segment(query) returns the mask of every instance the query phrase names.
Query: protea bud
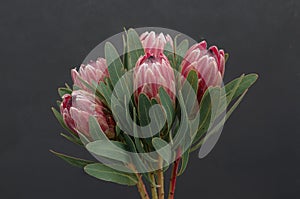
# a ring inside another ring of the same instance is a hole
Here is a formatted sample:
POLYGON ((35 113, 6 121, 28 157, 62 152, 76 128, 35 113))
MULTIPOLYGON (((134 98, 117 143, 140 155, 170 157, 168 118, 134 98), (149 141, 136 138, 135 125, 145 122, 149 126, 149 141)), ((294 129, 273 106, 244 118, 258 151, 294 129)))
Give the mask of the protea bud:
POLYGON ((164 54, 160 54, 156 56, 154 56, 149 53, 139 59, 134 70, 134 82, 135 98, 137 101, 139 94, 144 93, 150 99, 155 98, 160 103, 158 92, 159 87, 163 87, 169 95, 172 101, 175 103, 175 79, 173 70, 167 58, 164 54))
POLYGON ((109 76, 109 75, 105 58, 99 58, 95 61, 91 61, 86 65, 81 65, 78 72, 77 71, 76 69, 72 69, 71 73, 73 81, 75 86, 79 87, 82 89, 90 92, 90 90, 86 88, 86 86, 82 83, 81 79, 91 85, 93 84, 91 83, 98 83, 104 80, 104 78, 109 76))
POLYGON ((148 31, 141 34, 140 39, 144 48, 146 54, 147 53, 148 53, 153 56, 157 56, 156 57, 163 53, 165 45, 169 42, 172 47, 173 45, 173 41, 171 37, 167 33, 166 37, 163 33, 161 33, 158 35, 156 35, 154 31, 152 31, 149 33, 148 31))
POLYGON ((60 110, 62 115, 65 122, 68 127, 75 132, 79 132, 89 137, 90 136, 89 129, 89 116, 93 116, 97 119, 100 126, 103 131, 107 136, 107 137, 111 139, 115 137, 115 132, 114 128, 115 126, 115 122, 111 114, 107 110, 105 106, 93 95, 85 91, 81 90, 77 90, 72 92, 72 94, 67 94, 63 96, 63 100, 61 104, 60 110))
POLYGON ((191 70, 196 70, 198 77, 198 89, 197 96, 199 101, 200 101, 204 93, 208 87, 213 86, 221 86, 225 67, 225 55, 223 50, 218 50, 217 46, 213 46, 207 49, 207 43, 204 41, 196 44, 191 47, 187 52, 182 62, 182 75, 186 78, 191 70))

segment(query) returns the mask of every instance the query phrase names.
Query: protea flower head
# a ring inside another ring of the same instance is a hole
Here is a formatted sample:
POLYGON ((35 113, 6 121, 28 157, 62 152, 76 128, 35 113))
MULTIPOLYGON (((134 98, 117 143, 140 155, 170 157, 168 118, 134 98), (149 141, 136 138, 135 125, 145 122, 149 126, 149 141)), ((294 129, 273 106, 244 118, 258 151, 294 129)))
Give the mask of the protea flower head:
POLYGON ((160 54, 155 56, 147 52, 145 56, 140 57, 136 64, 134 71, 134 80, 135 100, 137 100, 139 95, 143 92, 149 99, 153 98, 160 102, 158 91, 159 87, 163 87, 169 95, 172 101, 175 103, 175 79, 173 70, 167 58, 164 54, 160 54))
POLYGON ((89 137, 90 136, 89 129, 89 116, 93 116, 97 119, 100 126, 103 131, 107 136, 107 137, 111 139, 115 137, 115 132, 114 128, 115 126, 115 122, 111 114, 107 110, 105 106, 92 94, 82 90, 77 90, 72 92, 72 94, 66 94, 63 96, 63 100, 60 107, 60 111, 63 116, 64 121, 68 127, 72 130, 77 133, 79 132, 89 137))
POLYGON ((86 65, 82 64, 80 67, 78 73, 76 69, 72 69, 71 72, 72 78, 75 86, 76 86, 87 91, 90 91, 82 82, 81 80, 83 80, 89 84, 91 85, 94 81, 94 83, 98 83, 104 80, 104 78, 109 76, 109 75, 105 58, 99 58, 95 61, 91 61, 86 65))
POLYGON ((165 45, 169 42, 172 47, 173 45, 173 41, 170 35, 165 35, 162 33, 161 32, 158 36, 154 31, 151 31, 150 33, 147 31, 140 35, 140 39, 142 43, 145 53, 148 53, 153 56, 157 56, 156 57, 163 53, 165 45))
POLYGON ((223 50, 218 50, 217 46, 212 46, 207 49, 207 44, 205 40, 201 42, 196 44, 191 47, 187 52, 182 62, 182 75, 186 78, 191 70, 196 70, 198 77, 198 89, 197 96, 199 101, 200 101, 204 93, 208 87, 213 86, 221 86, 225 68, 225 54, 223 50))

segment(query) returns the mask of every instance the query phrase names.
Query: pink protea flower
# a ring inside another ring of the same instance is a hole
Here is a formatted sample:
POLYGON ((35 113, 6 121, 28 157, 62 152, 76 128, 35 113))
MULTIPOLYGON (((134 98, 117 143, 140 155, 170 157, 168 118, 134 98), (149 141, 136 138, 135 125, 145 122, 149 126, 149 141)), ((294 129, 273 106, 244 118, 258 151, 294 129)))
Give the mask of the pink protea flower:
POLYGON ((163 87, 169 95, 172 101, 175 103, 175 79, 173 70, 167 58, 164 54, 160 54, 156 56, 151 55, 150 53, 146 53, 146 55, 140 57, 136 64, 134 71, 134 80, 135 100, 137 101, 139 94, 144 93, 150 99, 155 98, 160 103, 158 92, 159 87, 163 87))
POLYGON ((163 53, 165 45, 169 42, 172 47, 173 45, 173 41, 171 37, 167 33, 166 37, 163 33, 161 33, 158 35, 153 31, 150 32, 150 33, 147 31, 140 35, 140 39, 142 43, 145 53, 148 53, 153 56, 157 56, 156 57, 163 53))
POLYGON ((67 94, 63 96, 63 100, 61 104, 60 111, 66 124, 69 128, 75 132, 79 132, 89 137, 90 136, 89 131, 89 117, 94 116, 98 121, 100 126, 103 131, 107 136, 107 137, 111 139, 115 137, 115 132, 114 128, 115 126, 115 122, 111 114, 107 110, 105 106, 93 95, 85 91, 81 90, 77 90, 72 92, 72 94, 67 94))
POLYGON ((72 69, 71 72, 72 78, 75 86, 80 87, 80 88, 90 92, 90 90, 84 85, 82 83, 81 79, 85 81, 89 84, 91 85, 94 81, 94 83, 98 83, 104 80, 104 78, 109 76, 108 70, 106 62, 107 61, 103 58, 99 58, 95 61, 91 61, 86 65, 81 65, 78 72, 77 71, 76 69, 72 69))
POLYGON ((196 70, 198 77, 198 89, 197 96, 199 101, 200 101, 204 93, 209 86, 221 86, 225 68, 225 54, 223 50, 218 50, 217 46, 211 46, 208 50, 206 41, 201 42, 196 44, 191 47, 187 52, 182 62, 182 75, 186 78, 191 70, 196 70))

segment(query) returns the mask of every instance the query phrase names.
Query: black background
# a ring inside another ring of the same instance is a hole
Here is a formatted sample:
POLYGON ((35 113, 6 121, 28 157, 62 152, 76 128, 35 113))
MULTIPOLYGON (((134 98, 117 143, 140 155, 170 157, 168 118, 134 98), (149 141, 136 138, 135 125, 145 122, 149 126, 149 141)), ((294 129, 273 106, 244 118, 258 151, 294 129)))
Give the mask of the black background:
POLYGON ((79 65, 92 48, 105 39, 123 30, 123 27, 134 27, 155 26, 169 28, 182 32, 197 40, 204 37, 210 45, 215 44, 229 52, 231 56, 226 68, 225 83, 243 73, 257 72, 260 76, 258 81, 250 90, 239 108, 225 126, 222 136, 215 148, 206 158, 199 160, 196 153, 191 155, 191 160, 185 174, 178 179, 177 198, 233 198, 254 199, 299 198, 300 193, 299 156, 299 81, 300 1, 295 0, 207 1, 120 1, 113 0, 91 1, 46 1, 32 0, 26 1, 6 0, 0 2, 1 110, 0 171, 0 198, 137 198, 138 194, 135 187, 127 187, 99 181, 86 175, 79 169, 70 166, 50 153, 51 149, 83 157, 89 157, 88 153, 69 143, 58 135, 62 130, 50 109, 58 98, 57 88, 67 82, 71 83, 70 69, 79 65))

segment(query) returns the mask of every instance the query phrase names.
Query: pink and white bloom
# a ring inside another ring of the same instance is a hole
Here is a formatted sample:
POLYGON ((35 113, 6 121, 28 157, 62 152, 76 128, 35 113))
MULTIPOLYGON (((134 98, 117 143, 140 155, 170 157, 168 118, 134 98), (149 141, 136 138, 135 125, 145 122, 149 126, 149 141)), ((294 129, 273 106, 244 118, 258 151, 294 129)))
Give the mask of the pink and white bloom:
POLYGON ((164 48, 168 41, 173 48, 173 41, 170 35, 165 35, 162 33, 161 32, 158 36, 154 31, 149 32, 147 31, 140 35, 140 39, 142 43, 145 53, 148 53, 153 56, 157 57, 161 54, 163 54, 164 48))
POLYGON ((77 90, 72 92, 72 94, 67 94, 63 96, 63 100, 60 107, 60 111, 67 126, 72 130, 77 133, 81 133, 90 138, 89 127, 89 117, 94 116, 97 120, 100 126, 103 131, 107 136, 107 137, 111 139, 115 137, 115 122, 112 115, 108 111, 104 105, 93 95, 83 90, 77 90))
POLYGON ((158 91, 159 87, 163 87, 169 95, 171 99, 175 105, 175 79, 173 70, 167 58, 164 54, 160 54, 155 56, 149 53, 145 53, 147 54, 139 58, 134 69, 134 80, 135 100, 137 101, 139 94, 144 93, 149 99, 153 98, 160 102, 158 91))
POLYGON ((95 61, 91 61, 86 65, 82 64, 80 67, 78 73, 76 69, 72 69, 71 72, 72 78, 75 86, 79 87, 82 89, 90 92, 90 90, 83 84, 81 80, 85 81, 86 82, 91 85, 94 83, 98 83, 104 80, 104 78, 108 77, 109 75, 107 66, 106 61, 104 58, 99 58, 95 61))
POLYGON ((207 49, 207 44, 205 40, 201 42, 196 44, 191 47, 186 53, 181 65, 182 67, 182 75, 186 78, 191 70, 196 70, 198 77, 198 93, 197 91, 198 100, 200 101, 204 93, 208 87, 213 86, 221 86, 223 78, 225 67, 225 55, 224 50, 218 50, 217 46, 212 46, 207 49))

